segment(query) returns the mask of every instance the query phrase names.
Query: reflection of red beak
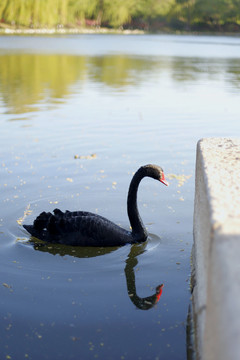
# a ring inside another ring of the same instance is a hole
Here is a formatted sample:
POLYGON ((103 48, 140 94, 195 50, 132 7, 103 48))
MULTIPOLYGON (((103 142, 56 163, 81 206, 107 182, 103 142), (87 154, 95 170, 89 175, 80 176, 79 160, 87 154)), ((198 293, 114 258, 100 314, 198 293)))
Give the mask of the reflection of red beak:
POLYGON ((168 186, 169 185, 165 178, 165 176, 163 172, 162 175, 161 179, 159 179, 161 183, 162 182, 164 185, 168 186))
POLYGON ((159 285, 156 289, 156 299, 155 304, 159 301, 162 294, 163 289, 164 285, 165 284, 163 284, 159 285))

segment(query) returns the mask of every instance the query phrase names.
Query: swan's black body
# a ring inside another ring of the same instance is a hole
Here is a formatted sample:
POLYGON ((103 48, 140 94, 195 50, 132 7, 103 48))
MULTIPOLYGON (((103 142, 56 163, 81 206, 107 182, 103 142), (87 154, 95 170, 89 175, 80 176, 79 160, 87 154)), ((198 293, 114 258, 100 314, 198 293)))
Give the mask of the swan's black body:
POLYGON ((160 166, 152 165, 141 166, 135 174, 130 184, 127 203, 128 213, 132 231, 128 231, 118 226, 104 217, 89 212, 79 211, 72 212, 68 211, 64 212, 58 209, 54 209, 53 214, 44 212, 37 217, 32 225, 23 225, 26 230, 33 236, 42 240, 53 243, 59 243, 78 246, 120 246, 129 243, 139 243, 145 241, 148 235, 138 212, 137 203, 137 192, 140 181, 145 177, 151 177, 162 182, 166 185, 168 185, 165 179, 163 171, 160 166))

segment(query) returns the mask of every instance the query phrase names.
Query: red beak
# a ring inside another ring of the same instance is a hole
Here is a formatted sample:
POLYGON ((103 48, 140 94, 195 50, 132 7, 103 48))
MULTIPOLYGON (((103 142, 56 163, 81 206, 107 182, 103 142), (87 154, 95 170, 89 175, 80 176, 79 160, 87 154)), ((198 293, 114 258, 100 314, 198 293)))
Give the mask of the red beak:
POLYGON ((165 185, 167 186, 170 184, 166 181, 164 173, 162 173, 162 176, 160 180, 159 178, 160 182, 161 182, 165 185))

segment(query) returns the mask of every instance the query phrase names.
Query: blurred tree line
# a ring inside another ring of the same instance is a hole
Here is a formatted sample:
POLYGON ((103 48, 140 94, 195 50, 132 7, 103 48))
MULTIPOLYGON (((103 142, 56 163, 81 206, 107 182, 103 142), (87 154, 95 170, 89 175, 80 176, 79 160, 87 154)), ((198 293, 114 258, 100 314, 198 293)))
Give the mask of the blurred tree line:
POLYGON ((181 30, 217 30, 236 31, 240 29, 240 0, 0 0, 0 18, 1 24, 8 24, 16 26, 23 26, 36 28, 62 26, 88 26, 118 28, 135 28, 149 30, 164 30, 168 29, 181 30))

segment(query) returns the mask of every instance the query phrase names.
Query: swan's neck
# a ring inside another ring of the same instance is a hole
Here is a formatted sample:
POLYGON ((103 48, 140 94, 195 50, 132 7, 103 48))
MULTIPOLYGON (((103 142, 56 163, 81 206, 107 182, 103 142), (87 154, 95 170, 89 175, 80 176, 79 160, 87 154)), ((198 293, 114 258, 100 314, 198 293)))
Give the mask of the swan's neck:
POLYGON ((137 193, 139 184, 143 177, 146 176, 141 170, 141 167, 134 175, 130 184, 128 195, 127 205, 128 215, 131 227, 132 227, 132 235, 137 238, 141 239, 142 241, 146 240, 148 234, 146 229, 144 226, 138 211, 137 202, 137 193))

